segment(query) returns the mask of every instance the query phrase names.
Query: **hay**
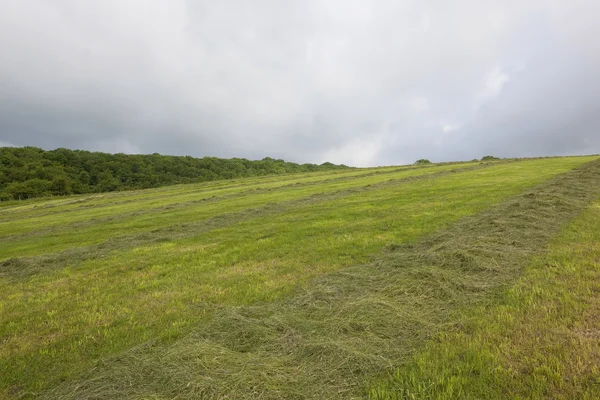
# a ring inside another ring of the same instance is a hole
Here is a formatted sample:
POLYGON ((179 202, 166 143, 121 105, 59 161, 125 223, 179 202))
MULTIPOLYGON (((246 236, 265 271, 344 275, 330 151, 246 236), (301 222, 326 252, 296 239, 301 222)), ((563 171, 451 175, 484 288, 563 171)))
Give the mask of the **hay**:
POLYGON ((551 237, 580 212, 600 193, 600 161, 594 161, 535 187, 479 214, 467 218, 414 244, 391 246, 373 263, 347 268, 320 278, 291 298, 276 302, 243 307, 222 307, 188 336, 170 345, 149 343, 102 362, 82 380, 67 383, 46 394, 45 398, 86 399, 142 398, 157 399, 348 399, 363 397, 367 380, 391 371, 437 333, 454 325, 464 323, 469 307, 491 304, 498 293, 517 278, 531 256, 543 250, 551 237))
MULTIPOLYGON (((392 179, 375 184, 359 187, 352 187, 330 192, 313 194, 303 198, 275 203, 270 203, 260 207, 250 208, 240 211, 222 214, 203 220, 180 224, 176 224, 142 233, 116 236, 97 244, 72 248, 64 251, 36 256, 11 258, 0 261, 0 278, 8 279, 14 282, 27 279, 34 275, 48 272, 68 266, 74 267, 87 260, 103 257, 114 251, 125 251, 136 247, 192 237, 209 231, 227 227, 246 221, 258 218, 282 214, 300 207, 305 207, 342 198, 359 193, 391 187, 421 180, 434 179, 450 174, 483 168, 499 164, 497 163, 480 164, 435 172, 423 175, 409 176, 404 178, 392 179)), ((49 230, 41 230, 2 238, 7 241, 17 238, 33 237, 54 232, 54 228, 49 230)), ((81 228, 87 224, 93 225, 103 223, 106 219, 97 219, 87 223, 62 226, 56 230, 81 228)), ((367 175, 373 175, 382 173, 373 172, 367 175)), ((240 196, 239 193, 228 197, 240 196)), ((148 211, 140 211, 141 215, 148 211)), ((183 207, 181 202, 177 207, 183 207)), ((418 167, 422 168, 435 168, 433 167, 418 167)), ((343 180, 350 180, 347 176, 343 180)), ((111 219, 118 218, 112 215, 111 219)), ((264 189, 270 191, 276 189, 264 189)))

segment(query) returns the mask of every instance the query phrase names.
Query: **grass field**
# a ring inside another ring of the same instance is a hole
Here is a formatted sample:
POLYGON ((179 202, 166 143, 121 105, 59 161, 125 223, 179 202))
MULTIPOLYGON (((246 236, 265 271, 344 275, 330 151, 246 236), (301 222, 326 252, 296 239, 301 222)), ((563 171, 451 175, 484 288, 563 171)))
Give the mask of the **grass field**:
POLYGON ((376 399, 431 398, 599 397, 600 379, 594 360, 600 360, 597 307, 600 248, 600 163, 597 157, 570 157, 409 167, 393 167, 223 181, 148 190, 10 203, 0 208, 0 398, 150 399, 197 398, 369 398, 376 399))
POLYGON ((546 252, 532 258, 522 277, 493 303, 473 309, 465 324, 442 332, 388 379, 373 385, 370 394, 371 399, 403 399, 407 398, 428 399, 504 399, 558 398, 565 399, 596 399, 600 397, 600 272, 600 201, 595 201, 570 226, 551 241, 546 252))
POLYGON ((597 399, 600 395, 600 261, 600 202, 596 201, 563 232, 550 243, 547 253, 533 258, 522 277, 503 293, 499 301, 474 309, 464 326, 455 327, 441 333, 388 379, 373 385, 370 394, 370 399, 457 399, 527 399, 536 398, 597 399))

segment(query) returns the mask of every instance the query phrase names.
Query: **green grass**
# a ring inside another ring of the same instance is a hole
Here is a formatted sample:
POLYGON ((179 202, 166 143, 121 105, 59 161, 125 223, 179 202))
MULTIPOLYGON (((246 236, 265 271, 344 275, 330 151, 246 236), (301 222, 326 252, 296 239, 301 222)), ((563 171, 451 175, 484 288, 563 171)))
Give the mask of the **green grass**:
POLYGON ((335 192, 340 190, 362 187, 392 180, 396 180, 460 168, 469 164, 439 166, 432 168, 412 168, 365 176, 360 175, 349 179, 331 179, 309 183, 287 184, 283 187, 272 187, 266 184, 258 184, 248 187, 221 188, 216 190, 202 191, 190 191, 182 185, 183 195, 178 191, 167 196, 146 195, 144 199, 138 199, 134 201, 114 201, 116 196, 108 196, 103 202, 92 207, 80 207, 46 215, 19 216, 0 223, 0 235, 4 236, 0 243, 0 259, 17 256, 31 256, 99 243, 119 235, 127 235, 154 230, 192 221, 197 222, 215 216, 278 202, 297 200, 311 195, 335 192))
POLYGON ((280 175, 276 176, 248 178, 205 182, 194 184, 176 185, 146 190, 136 190, 88 195, 61 197, 50 199, 30 199, 25 202, 21 201, 1 202, 2 206, 11 210, 0 210, 0 221, 4 215, 13 216, 18 212, 21 217, 30 216, 36 216, 50 212, 59 212, 72 211, 82 207, 102 207, 107 205, 134 201, 139 202, 161 198, 169 197, 172 203, 179 201, 179 195, 205 193, 209 191, 230 193, 258 186, 265 188, 279 187, 292 184, 324 181, 334 179, 341 179, 376 174, 383 174, 405 169, 413 169, 412 165, 402 167, 370 168, 327 172, 318 172, 307 174, 280 175))
POLYGON ((206 398, 274 399, 285 398, 359 398, 364 393, 363 382, 410 358, 411 354, 437 333, 461 323, 464 310, 490 302, 502 287, 515 279, 524 263, 566 222, 584 209, 591 199, 599 194, 600 162, 538 185, 478 214, 468 216, 442 230, 416 241, 393 246, 371 262, 347 267, 313 280, 310 286, 277 300, 238 306, 219 306, 184 336, 175 341, 153 341, 105 360, 88 375, 50 391, 46 398, 108 399, 113 398, 174 398, 183 399, 206 398))
MULTIPOLYGON (((376 171, 370 170, 360 170, 344 173, 331 173, 324 175, 295 176, 291 179, 256 178, 243 180, 239 183, 231 180, 228 185, 221 181, 210 184, 181 185, 149 190, 121 192, 63 198, 42 203, 31 201, 34 205, 19 206, 1 209, 0 218, 3 223, 0 227, 2 233, 6 232, 12 234, 29 232, 35 229, 63 224, 67 222, 80 222, 95 218, 108 217, 138 210, 142 207, 149 209, 184 203, 195 200, 197 201, 243 193, 247 191, 266 190, 301 184, 306 185, 372 175, 376 171), (58 220, 53 216, 69 212, 69 220, 58 220), (20 218, 21 224, 17 227, 9 223, 17 214, 20 218)), ((381 174, 404 170, 401 168, 377 170, 381 174)))
POLYGON ((443 332, 387 381, 374 385, 370 392, 371 399, 547 399, 600 399, 600 263, 600 202, 596 202, 563 232, 550 243, 547 253, 534 258, 527 268, 523 277, 502 295, 500 300, 472 311, 462 326, 443 332))
MULTIPOLYGON (((145 394, 140 391, 167 355, 203 350, 215 372, 212 386, 196 375, 190 387, 205 387, 207 396, 218 396, 213 384, 221 382, 220 368, 237 368, 241 360, 257 363, 255 356, 272 363, 263 368, 277 374, 273 367, 281 364, 281 377, 290 377, 289 360, 276 351, 239 351, 240 334, 245 329, 244 315, 235 314, 243 307, 273 316, 288 308, 287 317, 309 322, 296 330, 310 326, 313 318, 297 296, 324 276, 343 281, 336 272, 378 262, 382 249, 408 245, 462 220, 595 159, 594 157, 531 160, 488 164, 460 164, 419 168, 392 168, 344 173, 242 180, 126 193, 69 198, 2 208, 1 212, 0 289, 0 397, 32 397, 47 392, 49 397, 100 397, 109 398, 158 396, 161 391, 167 399, 180 389, 176 377, 170 385, 169 371, 159 371, 163 388, 145 394), (131 366, 122 372, 119 360, 135 360, 141 344, 149 344, 147 374, 131 366), (107 364, 105 377, 118 386, 89 383, 87 371, 107 364), (133 382, 142 381, 133 393, 120 386, 114 371, 133 382), (82 395, 72 388, 80 387, 95 389, 82 395), (215 338, 233 341, 229 348, 215 338)), ((401 336, 403 358, 428 336, 422 332, 431 324, 439 329, 445 319, 432 312, 432 320, 417 318, 413 308, 396 309, 394 330, 415 324, 401 336)), ((403 301, 419 304, 432 277, 422 272, 402 274, 403 301), (415 284, 425 291, 411 294, 415 284)), ((314 357, 330 354, 331 342, 309 343, 301 348, 308 381, 319 376, 314 357)), ((327 308, 340 318, 328 317, 339 325, 314 328, 333 341, 340 323, 351 327, 347 304, 339 303, 327 308)), ((380 362, 364 368, 364 374, 334 369, 335 377, 363 378, 385 370, 380 362)), ((366 302, 384 317, 386 297, 366 302)), ((357 342, 367 350, 380 341, 368 336, 357 342)), ((281 396, 280 380, 261 390, 281 396)), ((345 393, 354 393, 362 387, 353 383, 345 393)), ((385 359, 385 367, 396 361, 385 359)), ((371 274, 367 268, 365 286, 371 274)), ((265 343, 266 348, 280 344, 265 343)), ((430 305, 446 304, 441 300, 430 305)))

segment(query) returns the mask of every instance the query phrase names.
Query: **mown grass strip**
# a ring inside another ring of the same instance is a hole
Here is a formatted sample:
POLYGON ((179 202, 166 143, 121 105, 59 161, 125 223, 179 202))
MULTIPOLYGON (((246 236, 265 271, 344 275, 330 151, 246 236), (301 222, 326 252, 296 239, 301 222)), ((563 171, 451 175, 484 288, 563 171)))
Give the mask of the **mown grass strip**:
MULTIPOLYGON (((107 192, 96 194, 74 195, 66 197, 29 199, 25 201, 8 201, 0 202, 0 221, 5 221, 4 216, 8 214, 10 219, 16 214, 32 214, 36 215, 55 212, 71 211, 79 208, 102 207, 108 203, 113 204, 147 200, 187 193, 194 193, 211 190, 238 188, 258 185, 277 186, 284 184, 290 184, 365 176, 391 173, 409 169, 418 169, 462 164, 466 162, 444 162, 428 165, 411 165, 365 168, 352 168, 345 170, 339 170, 303 173, 294 173, 286 175, 273 175, 242 178, 167 186, 151 189, 128 190, 116 192, 107 192)), ((509 158, 503 161, 511 161, 509 158)))
MULTIPOLYGON (((385 169, 364 173, 338 177, 325 177, 319 180, 312 177, 297 178, 293 183, 276 182, 267 184, 245 184, 243 190, 234 185, 218 189, 202 190, 183 190, 163 195, 146 196, 146 199, 130 198, 120 201, 104 201, 98 204, 89 204, 68 210, 64 209, 50 213, 37 212, 26 218, 22 215, 10 215, 11 218, 0 222, 0 242, 12 242, 21 237, 27 238, 35 236, 43 236, 50 233, 55 234, 61 231, 84 228, 96 225, 131 219, 137 217, 155 214, 172 213, 179 210, 199 205, 205 206, 210 203, 218 202, 224 205, 224 200, 232 199, 239 200, 245 197, 255 198, 259 195, 277 192, 278 197, 283 195, 286 191, 294 192, 315 186, 319 187, 318 192, 323 192, 329 185, 335 188, 343 186, 335 183, 348 182, 349 186, 380 182, 385 179, 378 178, 386 174, 394 174, 390 179, 399 179, 395 173, 401 172, 400 176, 411 176, 429 172, 434 173, 438 170, 447 170, 448 167, 425 166, 419 167, 385 169), (376 180, 364 178, 377 176, 376 180), (416 169, 421 171, 404 173, 416 169)), ((455 165, 457 169, 470 165, 468 164, 455 165)), ((315 193, 309 189, 306 193, 315 193)))
POLYGON ((583 210, 600 192, 600 162, 596 161, 554 178, 479 214, 465 218, 448 228, 416 243, 392 246, 386 254, 372 263, 347 268, 318 279, 296 296, 278 301, 239 307, 225 306, 213 313, 189 335, 167 346, 152 342, 99 364, 86 379, 72 381, 46 393, 48 398, 105 399, 114 398, 231 398, 246 399, 315 398, 346 399, 363 397, 365 382, 405 362, 429 339, 444 331, 465 323, 464 312, 490 303, 504 287, 515 280, 532 255, 536 254, 558 230, 583 210))
POLYGON ((324 176, 337 176, 335 175, 370 173, 367 169, 357 169, 353 168, 346 170, 312 172, 296 173, 285 175, 271 175, 230 179, 164 186, 156 188, 118 191, 44 198, 33 198, 21 201, 13 200, 0 202, 0 215, 7 213, 20 213, 37 212, 49 209, 77 207, 83 203, 91 202, 95 206, 100 205, 107 200, 121 201, 136 200, 142 200, 149 197, 174 194, 184 191, 198 191, 223 187, 230 187, 260 183, 278 182, 305 178, 309 176, 318 179, 324 176))
MULTIPOLYGON (((384 184, 380 187, 352 188, 345 196, 297 207, 275 216, 263 215, 228 227, 215 229, 191 237, 100 254, 83 262, 76 258, 64 260, 66 268, 52 268, 44 264, 44 273, 0 280, 0 291, 4 305, 0 318, 0 336, 6 345, 0 355, 0 368, 9 372, 0 376, 0 382, 19 382, 23 388, 38 388, 48 386, 81 370, 94 360, 156 337, 171 340, 186 332, 217 304, 239 305, 279 298, 311 277, 365 260, 386 244, 411 240, 439 228, 581 163, 580 159, 539 160, 481 168, 440 176, 436 179, 412 178, 410 184, 384 184)), ((31 264, 8 264, 8 270, 17 273, 27 270, 31 264)), ((167 240, 170 232, 162 232, 167 240)))
POLYGON ((346 171, 309 173, 288 175, 246 178, 231 180, 169 186, 153 189, 70 196, 51 200, 33 199, 18 203, 25 203, 18 206, 0 209, 0 222, 9 221, 15 217, 24 218, 79 211, 93 207, 95 210, 134 202, 140 205, 152 204, 158 200, 166 198, 170 201, 175 203, 192 195, 206 194, 213 195, 240 192, 252 187, 271 188, 299 184, 307 184, 335 179, 350 179, 357 177, 396 172, 400 170, 416 167, 384 167, 386 168, 354 169, 346 171))
POLYGON ((546 254, 535 257, 520 280, 503 294, 499 301, 474 310, 462 325, 441 333, 390 378, 372 386, 369 397, 374 400, 417 399, 590 399, 600 399, 600 280, 600 202, 596 202, 567 229, 552 241, 546 254))
MULTIPOLYGON (((236 204, 249 206, 239 211, 227 209, 226 204, 220 203, 214 204, 210 210, 203 210, 204 217, 187 212, 184 216, 189 215, 193 222, 189 222, 189 218, 169 219, 172 214, 153 218, 142 211, 140 218, 144 218, 147 223, 141 225, 144 229, 136 229, 119 218, 118 224, 131 228, 127 230, 132 233, 119 235, 114 225, 102 224, 95 229, 95 224, 87 227, 79 226, 74 229, 65 228, 46 237, 25 237, 0 245, 0 259, 5 258, 0 264, 0 277, 25 277, 35 273, 82 260, 106 255, 110 251, 126 249, 147 244, 174 240, 192 236, 218 228, 226 227, 246 220, 275 215, 300 207, 304 207, 345 197, 354 194, 391 187, 423 179, 435 179, 443 176, 491 166, 494 164, 480 164, 471 166, 428 171, 431 173, 408 174, 391 179, 374 181, 371 185, 362 181, 340 186, 335 186, 333 190, 323 187, 321 192, 309 191, 306 198, 294 195, 290 201, 285 193, 274 192, 271 198, 280 202, 268 202, 261 199, 257 202, 260 207, 251 207, 251 202, 237 201, 236 204), (39 256, 31 256, 39 251, 46 253, 39 256), (165 222, 166 227, 158 223, 157 218, 165 222), (99 244, 90 244, 86 237, 99 244), (209 217, 214 209, 215 216, 209 217)), ((141 223, 134 219, 133 224, 138 227, 141 223)))
MULTIPOLYGON (((153 189, 105 193, 88 195, 74 196, 52 200, 31 199, 24 202, 34 204, 17 207, 0 209, 0 233, 5 222, 9 223, 17 218, 22 222, 26 221, 30 218, 37 219, 39 224, 41 217, 59 215, 66 213, 79 213, 87 217, 106 217, 118 213, 142 208, 149 209, 156 205, 160 207, 182 203, 195 199, 212 199, 246 193, 254 194, 257 190, 266 191, 289 187, 308 186, 380 175, 391 174, 404 171, 443 168, 454 165, 458 167, 474 163, 470 163, 446 163, 421 166, 404 166, 358 169, 353 169, 346 171, 306 173, 286 176, 244 178, 233 180, 221 181, 210 183, 176 185, 153 189)), ((507 161, 493 161, 493 163, 504 162, 511 162, 507 161)))
POLYGON ((171 209, 152 214, 148 209, 140 209, 137 214, 121 216, 110 211, 113 215, 97 224, 89 219, 101 217, 95 210, 89 210, 79 215, 66 215, 16 220, 11 224, 0 225, 1 238, 0 243, 0 259, 15 256, 34 255, 59 251, 69 248, 99 243, 116 235, 139 233, 182 223, 204 220, 220 214, 234 212, 266 205, 270 203, 299 199, 315 194, 338 191, 349 188, 376 184, 381 182, 434 173, 438 171, 457 169, 458 166, 450 165, 431 168, 402 171, 389 175, 360 177, 347 181, 328 182, 317 186, 302 186, 270 191, 247 196, 237 196, 225 199, 219 202, 197 203, 181 208, 174 204, 171 209), (39 236, 34 233, 39 230, 43 230, 43 235, 39 236), (33 237, 28 239, 26 232, 31 232, 33 237), (89 224, 81 223, 89 220, 89 224))

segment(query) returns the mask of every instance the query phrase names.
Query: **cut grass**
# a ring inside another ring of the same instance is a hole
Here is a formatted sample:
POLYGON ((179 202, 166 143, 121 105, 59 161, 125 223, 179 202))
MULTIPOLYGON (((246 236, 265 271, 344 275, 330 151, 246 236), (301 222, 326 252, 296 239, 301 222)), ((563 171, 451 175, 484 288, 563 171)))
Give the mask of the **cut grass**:
POLYGON ((34 199, 12 202, 12 208, 0 209, 0 221, 11 220, 16 215, 23 218, 77 211, 81 209, 92 208, 99 209, 103 207, 135 202, 139 205, 151 204, 158 199, 168 199, 171 204, 186 200, 186 196, 191 194, 197 197, 201 194, 218 195, 225 195, 239 193, 249 189, 270 189, 299 184, 309 184, 335 180, 352 179, 356 177, 391 173, 407 169, 414 169, 414 167, 395 167, 393 168, 379 168, 357 169, 341 172, 327 172, 273 177, 245 178, 240 179, 169 186, 154 189, 117 192, 110 192, 98 194, 62 197, 50 200, 34 199))
MULTIPOLYGON (((323 190, 333 196, 304 204, 301 200, 280 214, 257 214, 229 227, 215 226, 209 231, 188 231, 189 224, 178 230, 160 232, 180 239, 164 243, 151 242, 141 246, 109 246, 107 252, 60 262, 61 268, 33 269, 33 274, 19 275, 19 270, 29 268, 28 259, 14 259, 0 267, 9 272, 0 279, 0 338, 4 346, 0 349, 0 385, 15 396, 31 396, 66 379, 74 380, 96 360, 113 355, 151 339, 164 344, 172 343, 200 322, 206 323, 207 346, 211 345, 213 336, 227 338, 243 348, 244 328, 252 337, 254 326, 244 327, 243 321, 260 324, 263 310, 250 319, 238 312, 236 306, 255 303, 281 305, 282 298, 315 276, 365 261, 385 245, 412 241, 585 162, 591 159, 566 158, 517 162, 446 175, 439 175, 400 184, 388 184, 391 173, 383 180, 359 177, 360 183, 335 181, 336 190, 323 190), (346 191, 339 197, 336 191, 346 191)), ((361 312, 344 303, 329 311, 340 312, 336 321, 347 328, 319 326, 322 317, 303 314, 310 311, 310 303, 302 305, 290 318, 307 317, 306 324, 316 324, 316 332, 354 329, 354 320, 361 312)), ((416 316, 414 310, 393 306, 400 323, 422 328, 432 322, 416 316)), ((311 357, 327 357, 339 345, 345 348, 346 343, 325 342, 305 349, 311 357)), ((364 306, 378 312, 387 320, 385 299, 364 299, 364 306)), ((410 295, 414 276, 403 277, 407 296, 402 300, 418 304, 422 294, 410 295)), ((214 351, 225 351, 224 357, 254 358, 257 354, 241 355, 238 348, 226 349, 216 341, 214 351)), ((277 352, 264 355, 265 360, 288 365, 290 360, 282 359, 277 352)), ((339 393, 354 393, 356 385, 351 375, 342 380, 348 387, 339 393)), ((215 387, 198 380, 193 386, 214 394, 215 387)), ((364 350, 352 350, 358 360, 370 351, 369 343, 364 350)), ((316 380, 315 366, 308 362, 307 372, 316 380)), ((144 394, 119 392, 121 388, 111 398, 144 394)), ((83 229, 79 233, 83 242, 91 233, 83 229)), ((164 389, 169 397, 178 384, 164 389)), ((228 360, 223 366, 215 365, 215 372, 227 367, 228 360)), ((569 178, 581 183, 573 171, 569 178)), ((295 379, 285 370, 281 376, 295 379)), ((284 390, 303 390, 292 385, 284 390)), ((287 201, 285 189, 279 200, 287 201)), ((174 220, 172 224, 179 229, 180 221, 174 220)), ((588 183, 590 192, 594 189, 593 181, 588 183)), ((379 371, 381 364, 376 368, 363 371, 379 371)), ((40 238, 32 235, 31 240, 37 242, 40 238)), ((372 283, 368 275, 364 285, 372 283)), ((333 280, 347 275, 333 275, 333 280)), ((321 385, 316 390, 329 390, 321 385)))
MULTIPOLYGON (((328 180, 316 185, 295 185, 269 190, 245 190, 233 196, 227 196, 217 201, 210 201, 213 192, 188 193, 183 197, 174 194, 175 200, 168 197, 147 203, 128 202, 124 204, 109 204, 104 207, 83 208, 75 211, 38 217, 16 218, 0 223, 0 258, 29 256, 60 251, 66 249, 99 243, 118 235, 146 232, 177 224, 203 220, 226 213, 238 212, 272 203, 297 200, 309 196, 374 185, 391 180, 397 180, 460 168, 461 164, 422 168, 401 169, 391 173, 355 177, 354 179, 328 180)), ((583 159, 564 159, 563 168, 569 168, 583 159)))
POLYGON ((410 358, 417 349, 438 333, 465 324, 464 314, 469 308, 489 305, 507 285, 515 280, 532 255, 540 251, 552 236, 600 194, 600 162, 595 162, 541 184, 477 215, 464 218, 457 223, 416 243, 395 246, 371 263, 346 268, 319 278, 296 295, 278 300, 237 307, 219 305, 188 335, 174 342, 154 341, 101 362, 85 378, 66 383, 46 393, 46 398, 108 399, 115 398, 193 399, 198 398, 278 399, 283 398, 345 399, 362 397, 367 381, 410 358))
MULTIPOLYGON (((333 190, 327 187, 322 187, 322 192, 310 194, 307 198, 297 196, 292 200, 284 193, 274 193, 272 199, 277 200, 258 207, 250 207, 256 200, 252 199, 237 201, 238 205, 244 204, 249 207, 239 211, 233 211, 227 207, 227 203, 219 203, 210 209, 204 208, 202 213, 183 210, 185 218, 173 218, 173 214, 166 213, 158 218, 141 211, 138 216, 130 221, 123 221, 122 216, 116 216, 111 223, 82 226, 70 226, 68 219, 61 230, 37 237, 4 237, 5 244, 0 243, 0 257, 18 256, 20 260, 9 260, 0 266, 0 277, 10 275, 14 272, 26 273, 31 270, 62 266, 69 261, 103 256, 112 249, 123 249, 154 242, 160 242, 198 234, 215 228, 228 226, 245 220, 283 213, 298 207, 304 207, 324 201, 343 197, 352 194, 402 184, 417 178, 435 177, 457 171, 479 168, 486 165, 477 165, 473 166, 458 164, 452 165, 452 169, 442 168, 426 173, 419 171, 410 172, 402 177, 369 183, 359 180, 333 190), (119 230, 115 229, 114 220, 121 224, 121 230, 128 233, 119 235, 119 230), (25 260, 23 256, 30 256, 43 252, 42 257, 31 257, 25 260), (63 253, 52 254, 62 249, 63 253), (104 237, 112 233, 108 239, 104 237)), ((517 163, 513 172, 508 178, 510 180, 525 167, 525 175, 519 178, 524 182, 513 182, 508 186, 532 184, 591 160, 591 156, 553 160, 533 160, 517 163)))
MULTIPOLYGON (((469 166, 448 170, 443 169, 429 174, 410 175, 399 179, 392 179, 364 186, 357 186, 353 185, 344 189, 313 194, 307 197, 276 203, 269 203, 262 207, 250 208, 235 212, 225 212, 206 219, 202 219, 180 223, 174 222, 168 226, 126 235, 114 236, 107 240, 94 245, 83 246, 78 242, 78 245, 58 253, 47 253, 40 256, 27 257, 11 258, 0 263, 0 278, 5 277, 10 279, 23 278, 35 273, 69 265, 88 259, 103 257, 115 250, 123 250, 154 243, 162 243, 186 237, 192 237, 212 230, 229 226, 252 219, 270 217, 287 212, 296 208, 303 208, 327 201, 337 200, 344 197, 378 189, 382 189, 411 182, 422 179, 438 178, 443 175, 480 168, 483 166, 469 166)), ((26 242, 29 246, 44 247, 45 242, 30 236, 26 242)), ((85 233, 79 231, 79 236, 72 235, 74 240, 78 241, 85 233)), ((57 237, 53 237, 49 240, 57 241, 57 237)))
POLYGON ((600 202, 596 202, 567 229, 551 242, 547 254, 537 256, 529 265, 524 276, 502 296, 501 300, 472 311, 463 324, 442 333, 387 381, 374 385, 370 391, 370 398, 374 400, 413 399, 596 399, 600 398, 600 284, 600 202))

